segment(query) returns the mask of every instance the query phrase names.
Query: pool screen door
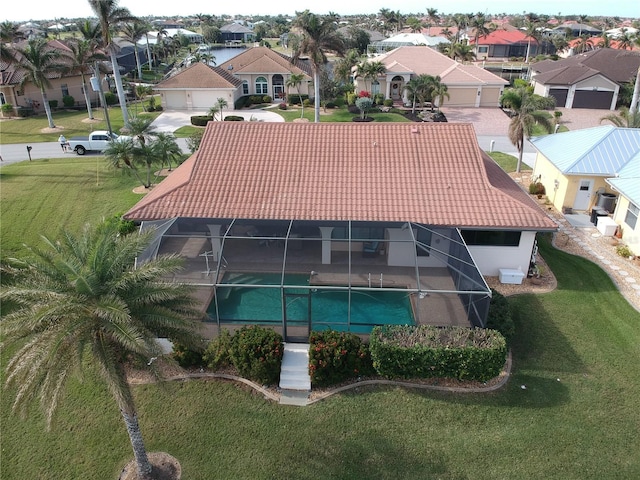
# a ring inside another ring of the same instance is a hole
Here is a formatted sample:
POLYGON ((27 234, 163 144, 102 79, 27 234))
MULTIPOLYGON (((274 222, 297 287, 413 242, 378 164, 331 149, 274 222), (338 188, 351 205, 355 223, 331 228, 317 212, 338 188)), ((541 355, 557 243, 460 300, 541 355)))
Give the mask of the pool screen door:
POLYGON ((311 296, 308 290, 288 288, 283 288, 283 330, 285 341, 290 342, 307 343, 308 341, 311 329, 311 296))

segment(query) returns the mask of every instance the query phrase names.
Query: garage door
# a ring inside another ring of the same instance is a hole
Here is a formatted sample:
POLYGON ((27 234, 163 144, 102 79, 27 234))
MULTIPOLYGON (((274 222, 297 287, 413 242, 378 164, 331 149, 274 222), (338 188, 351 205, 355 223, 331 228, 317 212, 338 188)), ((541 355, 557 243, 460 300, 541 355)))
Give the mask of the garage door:
POLYGON ((599 91, 579 90, 575 92, 572 108, 577 108, 610 109, 613 97, 613 91, 599 91))
POLYGON ((556 106, 559 107, 563 107, 566 105, 566 101, 568 93, 568 89, 550 89, 549 92, 549 96, 554 97, 556 100, 556 106))
POLYGON ((223 96, 219 94, 216 96, 216 92, 208 91, 192 91, 192 95, 193 109, 204 110, 208 110, 216 104, 218 97, 223 96))
POLYGON ((166 107, 168 109, 186 109, 187 107, 186 99, 186 95, 184 91, 165 91, 166 107))

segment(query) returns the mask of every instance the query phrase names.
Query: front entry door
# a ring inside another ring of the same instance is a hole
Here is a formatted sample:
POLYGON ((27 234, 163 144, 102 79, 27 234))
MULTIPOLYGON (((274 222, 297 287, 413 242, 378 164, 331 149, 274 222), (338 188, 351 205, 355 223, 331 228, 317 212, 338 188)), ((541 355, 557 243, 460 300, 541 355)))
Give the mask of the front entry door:
POLYGON ((588 209, 590 204, 593 191, 594 180, 590 179, 580 179, 574 202, 573 208, 574 210, 583 211, 588 209))
POLYGON ((401 84, 400 82, 395 82, 394 80, 391 85, 391 97, 393 100, 397 100, 401 98, 400 94, 401 84))

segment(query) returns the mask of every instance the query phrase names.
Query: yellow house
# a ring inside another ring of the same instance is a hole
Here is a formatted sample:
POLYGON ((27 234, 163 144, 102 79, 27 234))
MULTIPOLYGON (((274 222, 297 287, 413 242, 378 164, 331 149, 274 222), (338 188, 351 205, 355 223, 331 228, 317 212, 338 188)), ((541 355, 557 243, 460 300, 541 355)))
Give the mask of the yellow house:
MULTIPOLYGON (((621 171, 640 151, 640 129, 619 128, 608 125, 534 138, 530 141, 538 151, 532 177, 544 185, 548 199, 559 210, 589 211, 604 194, 618 194, 606 180, 617 176, 621 171)), ((608 203, 606 207, 613 214, 613 205, 608 203)))
POLYGON ((622 231, 622 241, 627 245, 634 255, 640 256, 640 222, 637 220, 640 215, 640 152, 633 157, 633 158, 620 172, 616 178, 608 179, 607 182, 619 196, 613 218, 620 226, 622 231))

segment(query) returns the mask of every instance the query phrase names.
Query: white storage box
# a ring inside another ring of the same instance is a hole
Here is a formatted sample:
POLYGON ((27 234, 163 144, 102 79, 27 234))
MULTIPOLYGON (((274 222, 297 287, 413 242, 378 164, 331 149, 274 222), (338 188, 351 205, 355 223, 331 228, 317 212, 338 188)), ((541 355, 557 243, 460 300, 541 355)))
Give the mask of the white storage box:
POLYGON ((522 284, 525 275, 522 271, 515 269, 499 269, 499 279, 500 283, 505 284, 522 284))
POLYGON ((607 216, 601 216, 597 218, 597 230, 605 236, 614 236, 618 226, 616 222, 611 218, 607 216))

